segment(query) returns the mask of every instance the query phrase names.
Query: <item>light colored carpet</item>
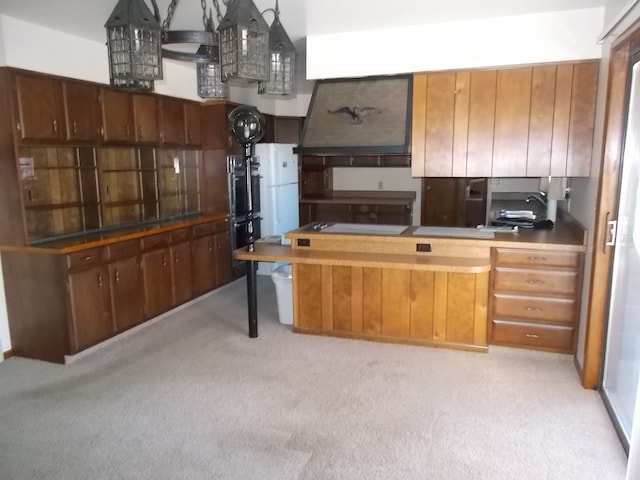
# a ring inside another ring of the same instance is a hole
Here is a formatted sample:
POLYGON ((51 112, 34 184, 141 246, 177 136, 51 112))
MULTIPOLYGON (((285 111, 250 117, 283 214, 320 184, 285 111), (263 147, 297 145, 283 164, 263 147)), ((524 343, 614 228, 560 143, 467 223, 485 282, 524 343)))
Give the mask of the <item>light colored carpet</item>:
POLYGON ((292 334, 291 329, 276 322, 275 290, 269 278, 259 277, 260 335, 256 340, 247 338, 245 281, 240 280, 150 325, 115 340, 64 366, 17 358, 0 363, 0 477, 4 480, 43 479, 271 479, 330 480, 364 479, 623 480, 627 461, 598 393, 581 388, 570 356, 494 347, 486 354, 292 334))

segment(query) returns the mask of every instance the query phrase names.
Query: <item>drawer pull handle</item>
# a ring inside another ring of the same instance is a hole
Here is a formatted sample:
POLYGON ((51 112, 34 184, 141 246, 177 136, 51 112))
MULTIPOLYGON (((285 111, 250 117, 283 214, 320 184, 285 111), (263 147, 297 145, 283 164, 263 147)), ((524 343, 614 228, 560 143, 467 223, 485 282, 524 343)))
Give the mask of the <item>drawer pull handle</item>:
POLYGON ((528 306, 524 308, 528 311, 533 311, 540 312, 544 309, 538 307, 534 307, 528 306))
POLYGON ((539 338, 539 335, 535 334, 531 334, 529 333, 524 335, 527 337, 530 338, 539 338))
POLYGON ((545 261, 548 259, 545 257, 535 256, 531 256, 530 255, 529 260, 534 261, 545 261))
POLYGON ((119 283, 119 273, 117 269, 115 272, 115 277, 114 279, 115 283, 119 283))
POLYGON ((528 284, 537 285, 544 285, 545 282, 540 280, 528 280, 527 282, 528 284))
POLYGON ((98 286, 101 287, 103 286, 103 281, 101 273, 100 275, 99 273, 97 277, 98 281, 98 286))
POLYGON ((85 261, 90 261, 92 258, 92 256, 86 256, 82 259, 85 261))

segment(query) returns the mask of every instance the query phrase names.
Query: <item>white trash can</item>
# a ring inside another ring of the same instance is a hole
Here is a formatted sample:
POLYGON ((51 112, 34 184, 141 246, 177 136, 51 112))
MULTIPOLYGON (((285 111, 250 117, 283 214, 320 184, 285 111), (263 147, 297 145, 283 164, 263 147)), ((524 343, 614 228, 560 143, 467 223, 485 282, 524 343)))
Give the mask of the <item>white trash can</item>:
POLYGON ((292 269, 290 264, 285 264, 276 268, 271 274, 271 278, 275 285, 278 313, 279 322, 286 325, 293 325, 293 305, 292 282, 292 269))

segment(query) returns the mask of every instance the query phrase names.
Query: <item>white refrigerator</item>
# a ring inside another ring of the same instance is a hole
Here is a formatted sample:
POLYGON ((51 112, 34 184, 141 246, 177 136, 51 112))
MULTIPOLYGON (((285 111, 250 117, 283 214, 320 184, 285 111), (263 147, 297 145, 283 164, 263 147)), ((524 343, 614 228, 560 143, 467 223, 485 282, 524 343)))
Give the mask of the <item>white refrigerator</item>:
MULTIPOLYGON (((270 144, 255 144, 255 154, 259 161, 260 191, 261 238, 274 241, 285 232, 298 228, 299 224, 298 163, 298 156, 293 153, 294 144, 270 144)), ((258 267, 258 274, 270 274, 278 265, 273 263, 259 262, 258 267)))

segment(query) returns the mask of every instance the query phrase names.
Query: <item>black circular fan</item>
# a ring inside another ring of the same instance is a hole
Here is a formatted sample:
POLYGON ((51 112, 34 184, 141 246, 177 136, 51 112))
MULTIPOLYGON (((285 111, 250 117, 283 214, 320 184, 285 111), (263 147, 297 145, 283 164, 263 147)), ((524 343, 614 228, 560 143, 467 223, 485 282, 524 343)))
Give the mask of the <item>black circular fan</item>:
POLYGON ((254 107, 246 105, 242 105, 235 108, 228 116, 228 124, 229 130, 240 144, 245 145, 250 144, 254 144, 261 140, 265 132, 265 126, 266 120, 262 113, 254 107))

